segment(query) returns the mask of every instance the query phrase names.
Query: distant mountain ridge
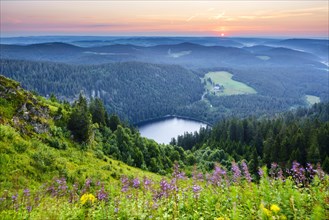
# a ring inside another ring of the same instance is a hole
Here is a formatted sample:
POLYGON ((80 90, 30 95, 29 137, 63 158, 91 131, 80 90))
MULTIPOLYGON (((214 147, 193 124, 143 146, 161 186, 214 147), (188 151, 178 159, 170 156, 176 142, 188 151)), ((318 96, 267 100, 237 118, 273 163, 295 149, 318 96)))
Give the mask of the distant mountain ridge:
MULTIPOLYGON (((284 48, 280 46, 279 48, 271 46, 261 45, 246 47, 219 46, 217 45, 207 46, 187 41, 174 44, 169 44, 149 46, 141 46, 130 44, 116 44, 103 46, 83 47, 73 45, 69 43, 57 42, 51 42, 27 45, 16 45, 0 44, 1 50, 0 54, 2 59, 14 59, 40 61, 47 61, 68 63, 77 64, 97 64, 128 61, 138 61, 154 63, 177 64, 190 68, 199 68, 223 66, 228 67, 246 65, 264 65, 264 63, 255 56, 262 55, 266 55, 274 58, 284 55, 286 62, 282 63, 279 58, 277 63, 275 59, 269 60, 265 65, 289 65, 289 61, 293 61, 293 65, 304 65, 306 59, 308 63, 321 68, 326 67, 321 63, 325 54, 321 53, 318 55, 309 51, 303 51, 291 49, 290 47, 284 48), (184 53, 179 56, 168 56, 169 51, 176 53, 189 51, 188 53, 184 53), (297 58, 301 58, 300 62, 297 58)), ((315 50, 325 50, 320 48, 315 50)))

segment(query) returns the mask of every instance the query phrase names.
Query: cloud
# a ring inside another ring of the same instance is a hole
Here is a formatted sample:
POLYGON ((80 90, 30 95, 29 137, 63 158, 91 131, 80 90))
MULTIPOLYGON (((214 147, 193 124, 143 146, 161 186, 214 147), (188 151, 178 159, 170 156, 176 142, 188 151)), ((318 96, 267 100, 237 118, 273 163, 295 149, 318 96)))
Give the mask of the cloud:
POLYGON ((190 21, 198 15, 193 15, 191 16, 187 19, 185 20, 189 22, 190 21))
POLYGON ((224 17, 224 16, 226 12, 224 11, 222 12, 221 13, 211 17, 214 19, 217 20, 224 17))
POLYGON ((238 16, 238 18, 245 19, 252 20, 258 17, 254 16, 238 16))

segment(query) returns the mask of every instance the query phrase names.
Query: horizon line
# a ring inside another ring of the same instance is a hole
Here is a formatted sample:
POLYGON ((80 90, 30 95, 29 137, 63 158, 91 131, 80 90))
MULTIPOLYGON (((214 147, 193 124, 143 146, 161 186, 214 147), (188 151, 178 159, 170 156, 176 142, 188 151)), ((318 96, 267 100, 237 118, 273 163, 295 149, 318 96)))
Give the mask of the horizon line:
POLYGON ((30 35, 8 36, 0 36, 0 39, 11 38, 23 38, 44 37, 102 37, 106 38, 107 37, 112 37, 121 38, 119 37, 130 38, 138 37, 153 38, 165 37, 168 38, 202 38, 202 37, 207 38, 218 38, 222 39, 237 38, 253 38, 284 39, 318 39, 329 40, 329 36, 276 36, 266 36, 258 35, 260 36, 255 35, 251 36, 246 35, 228 36, 224 36, 202 35, 175 35, 177 36, 169 35, 64 35, 58 34, 60 35, 30 35))

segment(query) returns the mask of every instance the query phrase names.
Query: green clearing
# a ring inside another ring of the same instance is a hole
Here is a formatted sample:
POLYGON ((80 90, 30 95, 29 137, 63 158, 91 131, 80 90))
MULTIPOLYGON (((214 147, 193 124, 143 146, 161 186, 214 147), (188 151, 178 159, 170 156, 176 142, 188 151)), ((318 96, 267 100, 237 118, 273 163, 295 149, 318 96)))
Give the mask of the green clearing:
POLYGON ((255 56, 258 58, 265 61, 269 60, 271 58, 268 56, 255 56))
POLYGON ((224 71, 219 71, 215 72, 211 72, 207 73, 203 79, 203 82, 205 82, 205 88, 207 92, 218 96, 238 95, 245 94, 253 94, 257 93, 256 90, 241 82, 236 81, 232 79, 233 75, 231 73, 224 71))
POLYGON ((308 105, 312 105, 320 102, 320 98, 316 96, 310 95, 305 95, 306 101, 308 104, 308 105))

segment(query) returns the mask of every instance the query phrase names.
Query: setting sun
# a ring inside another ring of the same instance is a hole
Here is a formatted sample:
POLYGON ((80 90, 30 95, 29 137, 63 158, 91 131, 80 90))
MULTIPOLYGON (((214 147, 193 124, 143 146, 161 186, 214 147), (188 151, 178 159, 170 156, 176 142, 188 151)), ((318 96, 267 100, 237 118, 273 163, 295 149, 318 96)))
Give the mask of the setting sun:
POLYGON ((227 36, 225 27, 230 27, 230 36, 299 36, 328 37, 328 4, 324 1, 298 1, 298 5, 295 1, 245 1, 241 1, 237 6, 236 2, 224 1, 132 1, 128 3, 123 1, 22 1, 1 1, 0 36, 38 35, 88 35, 92 34, 97 35, 133 35, 152 36, 156 35, 169 36, 214 36, 218 35, 222 37, 227 36))

